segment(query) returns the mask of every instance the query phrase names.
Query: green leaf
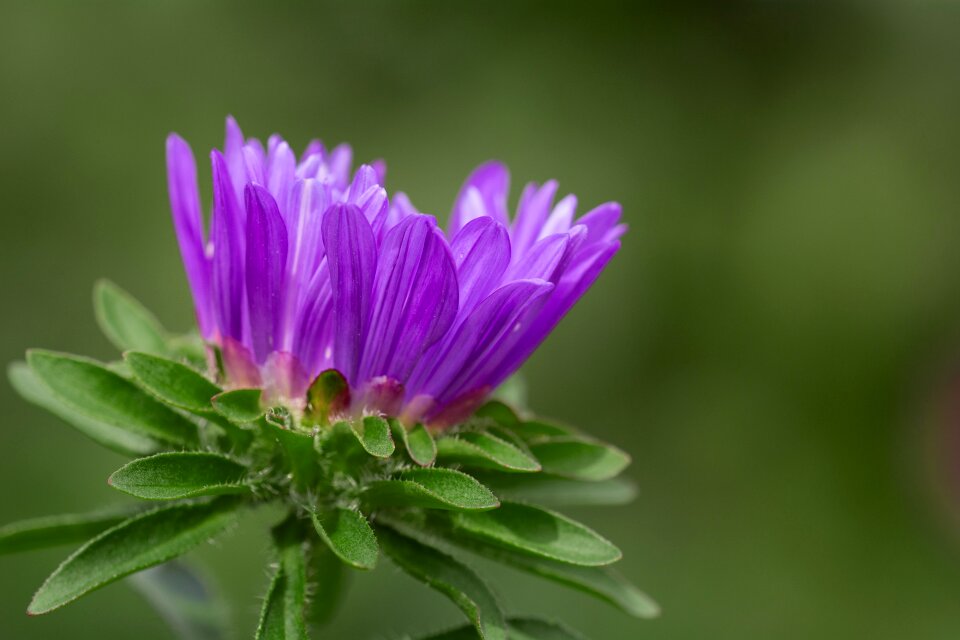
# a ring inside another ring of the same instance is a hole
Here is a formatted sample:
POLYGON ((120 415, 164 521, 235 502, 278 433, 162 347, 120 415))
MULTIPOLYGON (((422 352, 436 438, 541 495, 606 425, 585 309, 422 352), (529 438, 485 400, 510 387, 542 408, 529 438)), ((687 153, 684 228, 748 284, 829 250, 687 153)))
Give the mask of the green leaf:
POLYGON ((540 461, 544 472, 573 479, 588 481, 598 481, 607 480, 616 476, 630 464, 630 456, 614 446, 591 440, 574 436, 562 436, 531 442, 529 447, 534 456, 540 461))
POLYGON ((210 588, 205 580, 183 562, 171 561, 128 577, 130 583, 154 609, 180 640, 221 640, 226 637, 225 631, 228 626, 228 612, 225 602, 210 588))
POLYGON ((311 384, 307 392, 307 405, 304 418, 306 424, 324 426, 328 424, 331 415, 335 415, 347 409, 350 404, 350 390, 349 385, 343 375, 337 369, 329 369, 320 373, 311 384))
POLYGON ((530 442, 542 439, 548 437, 559 437, 576 435, 576 432, 571 428, 540 420, 530 420, 520 422, 510 427, 512 431, 520 437, 530 442))
POLYGON ((221 499, 213 502, 200 504, 181 504, 150 511, 127 520, 105 531, 84 545, 62 563, 37 591, 27 610, 30 615, 44 614, 61 607, 90 592, 130 574, 167 561, 182 554, 223 531, 235 521, 237 501, 221 499))
POLYGON ((33 372, 53 393, 68 408, 87 417, 120 428, 126 428, 146 436, 183 446, 197 446, 198 436, 196 425, 162 404, 127 380, 94 361, 76 356, 32 349, 27 355, 27 362, 33 372))
POLYGON ((210 400, 222 391, 219 387, 190 367, 175 361, 142 352, 131 351, 124 354, 124 359, 133 373, 146 389, 168 404, 194 413, 207 414, 214 410, 210 400))
POLYGON ((273 532, 279 563, 277 571, 272 581, 265 599, 256 635, 256 640, 307 640, 307 633, 304 614, 306 602, 306 567, 302 542, 296 535, 289 535, 283 525, 273 532))
POLYGON ((596 567, 578 566, 530 555, 480 539, 455 535, 456 531, 441 520, 418 518, 411 522, 381 514, 377 521, 396 529, 406 535, 427 543, 441 542, 467 550, 485 559, 500 563, 513 569, 526 572, 578 590, 604 601, 633 616, 640 618, 652 618, 659 615, 660 608, 654 601, 624 578, 613 568, 608 566, 596 567))
POLYGON ((348 589, 350 576, 346 566, 326 545, 313 545, 309 566, 309 581, 312 586, 312 596, 308 604, 308 615, 310 622, 316 625, 324 625, 330 621, 345 598, 348 589))
POLYGON ((212 397, 212 405, 219 414, 236 423, 241 424, 255 422, 264 416, 265 412, 261 404, 261 397, 262 393, 260 389, 251 388, 226 391, 212 397))
POLYGON ((590 566, 606 565, 618 561, 622 556, 620 550, 591 529, 560 514, 537 507, 518 503, 504 502, 500 508, 492 511, 455 513, 452 517, 456 533, 473 537, 532 555, 577 565, 590 566))
POLYGON ((411 469, 401 473, 398 479, 378 481, 372 483, 362 497, 363 500, 377 506, 405 506, 449 510, 489 510, 499 506, 499 501, 489 490, 471 476, 451 469, 440 468, 411 469))
POLYGON ((112 450, 125 455, 136 456, 149 454, 163 449, 164 445, 151 437, 89 417, 79 412, 59 399, 34 373, 25 362, 16 362, 9 365, 7 373, 12 386, 25 400, 50 412, 96 442, 112 450))
POLYGON ((379 528, 380 537, 384 550, 395 564, 408 574, 446 596, 461 609, 483 640, 506 640, 507 636, 504 617, 495 597, 486 584, 473 570, 442 551, 426 545, 386 528, 379 528))
MULTIPOLYGON (((584 636, 559 623, 535 618, 511 618, 507 621, 509 625, 508 636, 509 640, 585 640, 584 636)), ((432 635, 420 640, 475 640, 477 636, 474 627, 467 625, 438 634, 432 635)))
POLYGON ((108 484, 123 492, 146 500, 168 500, 227 494, 247 493, 251 489, 242 482, 247 471, 243 465, 220 454, 201 452, 170 452, 132 461, 113 473, 108 480, 108 484))
POLYGON ((487 433, 467 432, 452 436, 442 437, 437 440, 437 457, 439 461, 460 463, 466 466, 504 470, 514 472, 540 472, 540 464, 516 446, 496 436, 487 433))
POLYGON ((316 531, 330 550, 345 563, 357 569, 370 570, 376 566, 379 550, 376 537, 365 517, 358 511, 342 508, 338 508, 326 514, 313 513, 312 518, 316 531))
POLYGON ((637 496, 636 485, 629 480, 621 478, 592 482, 586 482, 542 474, 530 475, 510 474, 492 471, 474 473, 478 480, 501 497, 508 500, 532 503, 544 506, 611 506, 627 504, 637 496))
POLYGON ((121 351, 136 350, 163 355, 168 353, 166 332, 150 311, 129 294, 110 281, 101 280, 96 283, 94 290, 94 303, 96 319, 101 329, 108 339, 121 351))
POLYGON ((377 416, 368 416, 359 421, 341 422, 337 424, 338 428, 343 429, 343 424, 347 427, 368 454, 376 457, 383 458, 390 457, 395 450, 395 445, 391 435, 391 430, 387 420, 377 416))
POLYGON ((83 542, 130 517, 137 511, 130 508, 97 511, 84 514, 69 514, 41 517, 10 523, 0 528, 0 555, 83 542))
POLYGON ((389 420, 394 439, 400 441, 412 461, 420 466, 425 467, 432 465, 436 459, 437 451, 436 443, 431 435, 423 425, 418 423, 409 431, 396 419, 389 420))

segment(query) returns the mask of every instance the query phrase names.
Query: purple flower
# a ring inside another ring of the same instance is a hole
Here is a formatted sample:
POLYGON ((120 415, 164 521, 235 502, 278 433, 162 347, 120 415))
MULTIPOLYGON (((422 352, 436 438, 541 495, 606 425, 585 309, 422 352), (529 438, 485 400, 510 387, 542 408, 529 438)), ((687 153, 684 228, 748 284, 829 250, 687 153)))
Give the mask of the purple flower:
POLYGON ((344 144, 328 152, 319 140, 311 143, 299 159, 279 136, 271 136, 265 149, 257 139, 246 139, 233 119, 228 117, 225 149, 212 151, 213 205, 209 234, 205 233, 193 155, 187 143, 173 133, 167 140, 169 188, 174 222, 202 337, 222 354, 224 380, 231 387, 263 386, 269 399, 302 409, 308 383, 324 370, 337 369, 350 384, 350 412, 379 411, 411 422, 422 420, 441 426, 463 419, 529 356, 592 283, 619 248, 620 205, 607 202, 575 220, 576 198, 570 194, 554 205, 557 183, 526 185, 513 220, 506 209, 510 175, 502 164, 488 161, 469 176, 455 201, 447 235, 431 216, 419 213, 401 192, 388 203, 382 162, 361 166, 351 177, 352 151, 344 144))

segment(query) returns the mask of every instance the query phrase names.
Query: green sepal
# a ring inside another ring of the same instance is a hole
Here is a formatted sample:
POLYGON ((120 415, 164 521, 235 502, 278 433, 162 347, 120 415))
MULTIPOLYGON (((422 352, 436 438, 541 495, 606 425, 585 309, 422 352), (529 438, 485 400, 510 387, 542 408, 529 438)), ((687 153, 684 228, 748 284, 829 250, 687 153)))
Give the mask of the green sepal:
POLYGON ((473 432, 465 432, 459 434, 437 438, 437 460, 447 463, 453 462, 473 467, 528 473, 541 471, 540 465, 536 460, 513 444, 489 433, 473 432))
POLYGON ((302 432, 293 430, 291 416, 278 414, 271 411, 259 423, 266 434, 278 443, 298 485, 302 488, 312 485, 316 480, 319 469, 318 465, 317 452, 314 447, 314 436, 302 432))
POLYGON ((24 362, 14 362, 7 367, 8 378, 15 391, 27 401, 50 412, 89 438, 107 448, 123 455, 134 456, 147 455, 164 449, 166 445, 144 434, 128 430, 125 426, 117 426, 91 417, 79 412, 73 407, 68 405, 51 391, 24 362))
POLYGON ((222 498, 212 502, 196 504, 179 504, 165 507, 135 516, 105 531, 85 544, 62 563, 38 590, 28 608, 28 615, 38 615, 48 613, 125 576, 173 559, 223 531, 236 521, 237 500, 222 498))
POLYGON ((511 430, 518 436, 529 442, 537 441, 543 438, 571 436, 577 435, 576 430, 566 426, 538 419, 533 419, 519 422, 511 427, 511 430))
POLYGON ((337 508, 325 513, 312 513, 312 519, 317 533, 329 549, 344 563, 356 569, 371 570, 376 566, 379 553, 377 538, 364 515, 357 511, 344 508, 337 508))
POLYGON ((256 422, 265 415, 265 411, 261 404, 262 392, 259 388, 251 388, 247 389, 237 389, 223 392, 211 397, 211 403, 215 411, 224 417, 238 424, 244 424, 256 422))
POLYGON ((348 432, 353 435, 367 453, 377 458, 389 458, 395 450, 395 444, 392 437, 389 423, 384 418, 377 416, 366 416, 360 420, 342 421, 335 424, 334 428, 341 433, 348 432))
POLYGON ((407 454, 414 463, 422 467, 428 467, 435 462, 437 454, 437 446, 432 436, 423 424, 418 423, 408 431, 399 420, 392 417, 389 421, 394 440, 402 443, 407 454))
POLYGON ((442 551, 405 536, 388 527, 379 527, 378 532, 384 551, 398 567, 413 577, 446 596, 464 613, 482 640, 506 640, 507 636, 504 616, 496 599, 488 586, 473 570, 442 551))
POLYGON ((544 472, 563 477, 586 481, 601 481, 613 478, 620 474, 631 462, 630 456, 617 447, 590 439, 574 436, 559 436, 537 440, 529 443, 530 452, 540 461, 544 472))
POLYGON ((218 592, 211 588, 210 581, 182 561, 174 560, 132 575, 127 580, 144 598, 166 623, 178 638, 185 640, 224 640, 227 636, 229 615, 228 607, 218 592))
POLYGON ((512 408, 502 401, 496 400, 490 400, 475 411, 474 416, 478 418, 483 418, 491 420, 500 425, 506 427, 513 427, 520 423, 520 419, 512 408))
POLYGON ((215 412, 210 400, 223 390, 192 368, 181 363, 158 356, 138 351, 129 351, 124 353, 124 360, 142 386, 166 403, 184 410, 203 415, 215 412))
POLYGON ((112 344, 121 351, 136 350, 162 355, 168 354, 167 334, 155 316, 131 295, 113 283, 105 279, 97 282, 94 288, 94 308, 97 321, 102 331, 112 344))
POLYGON ((306 564, 302 539, 296 522, 291 519, 275 528, 273 532, 273 538, 278 561, 278 568, 272 580, 266 596, 256 634, 256 640, 307 640, 307 632, 305 618, 306 592, 306 564))
POLYGON ((0 527, 0 555, 27 551, 83 542, 127 519, 140 510, 126 507, 121 509, 108 509, 82 514, 69 514, 39 517, 15 522, 0 527))
POLYGON ((329 369, 320 373, 311 384, 307 392, 307 405, 304 417, 305 424, 323 426, 328 424, 331 416, 336 415, 348 408, 350 404, 350 391, 349 384, 341 373, 335 369, 329 369))
POLYGON ((373 506, 396 506, 461 511, 485 510, 494 509, 500 505, 498 498, 473 477, 461 472, 444 468, 415 468, 403 472, 395 479, 372 482, 360 498, 373 506))
POLYGON ((618 548, 588 527, 558 513, 530 505, 504 501, 499 509, 485 512, 464 512, 451 514, 455 534, 476 538, 530 555, 581 566, 602 566, 621 560, 622 554, 618 548))
POLYGON ((192 498, 204 496, 249 493, 251 488, 243 482, 247 469, 241 464, 221 454, 205 452, 169 452, 131 461, 108 477, 108 484, 125 493, 142 499, 153 500, 166 500, 192 498))
POLYGON ((67 407, 89 418, 121 428, 126 428, 155 439, 186 447, 196 447, 199 440, 196 425, 158 401, 131 382, 95 361, 77 356, 39 350, 31 350, 26 353, 31 372, 67 407))

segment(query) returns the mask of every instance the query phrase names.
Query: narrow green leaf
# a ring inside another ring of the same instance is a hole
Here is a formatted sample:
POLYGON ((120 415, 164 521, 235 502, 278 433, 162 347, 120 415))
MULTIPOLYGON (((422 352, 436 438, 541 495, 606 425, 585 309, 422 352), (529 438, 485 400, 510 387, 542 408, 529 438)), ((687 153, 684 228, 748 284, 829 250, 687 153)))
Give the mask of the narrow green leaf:
POLYGON ((549 507, 566 506, 613 506, 627 504, 637 496, 636 486, 632 481, 622 478, 587 482, 543 474, 531 475, 512 474, 490 471, 474 473, 478 480, 502 498, 514 501, 526 502, 549 507))
POLYGON ((94 361, 76 356, 32 349, 27 355, 27 362, 34 374, 70 409, 93 419, 120 428, 126 428, 147 436, 182 446, 197 446, 198 436, 196 425, 159 402, 134 384, 94 361))
POLYGON ((34 373, 25 362, 16 362, 9 365, 7 373, 12 386, 25 400, 50 412, 94 441, 112 450, 125 455, 133 456, 146 455, 163 449, 164 445, 149 436, 93 418, 78 412, 55 395, 34 373))
POLYGON ((482 539, 457 535, 457 531, 451 528, 449 524, 435 518, 429 519, 418 518, 411 522, 400 520, 391 515, 381 514, 378 521, 422 542, 436 544, 440 542, 467 550, 485 559, 500 563, 513 569, 526 572, 578 590, 606 602, 630 615, 640 618, 652 618, 659 615, 660 608, 652 599, 629 582, 611 566, 592 567, 573 565, 527 554, 482 539))
POLYGON ((429 469, 411 469, 403 472, 395 479, 374 482, 362 496, 363 500, 377 506, 406 506, 457 511, 488 510, 499 506, 499 501, 491 492, 474 478, 462 472, 444 468, 431 468, 429 469))
POLYGON ((568 427, 540 420, 530 420, 520 422, 510 427, 512 431, 520 437, 529 442, 536 441, 546 437, 559 437, 576 435, 575 431, 568 427))
POLYGON ((345 563, 357 569, 370 570, 376 566, 379 550, 376 537, 365 517, 358 511, 342 508, 338 508, 330 512, 323 514, 313 513, 312 517, 317 533, 332 552, 345 563))
POLYGON ((195 370, 181 363, 157 356, 141 352, 129 351, 124 354, 124 360, 136 377, 146 389, 168 404, 194 413, 207 414, 214 410, 210 400, 222 390, 195 370))
POLYGON ((402 443, 407 454, 413 462, 422 467, 428 467, 434 463, 437 455, 437 449, 436 444, 431 434, 422 424, 418 423, 409 431, 396 419, 389 419, 394 438, 402 443))
POLYGON ((438 461, 454 462, 473 467, 498 469, 514 472, 538 472, 541 468, 538 462, 514 445, 489 433, 468 432, 440 438, 436 441, 438 461))
POLYGON ((507 636, 504 617, 495 597, 486 584, 474 571, 444 552, 402 535, 390 528, 379 528, 380 537, 384 550, 395 564, 411 576, 446 596, 461 609, 476 630, 482 640, 506 640, 507 636))
POLYGON ((150 511, 127 520, 105 531, 88 542, 63 562, 37 591, 28 609, 30 615, 44 614, 63 606, 88 593, 127 575, 167 561, 182 554, 223 531, 235 521, 237 501, 221 499, 213 502, 200 504, 180 504, 150 511))
POLYGON ((40 517, 11 523, 0 528, 0 555, 84 542, 92 537, 132 516, 137 511, 130 508, 97 511, 84 514, 70 514, 40 517))
POLYGON ((275 530, 274 537, 279 563, 277 571, 272 581, 265 599, 256 635, 256 640, 307 640, 307 632, 305 620, 306 590, 306 567, 302 542, 296 535, 287 535, 280 526, 281 531, 275 530))
POLYGON ((109 281, 101 280, 96 283, 94 290, 94 305, 97 321, 104 334, 119 350, 124 351, 133 349, 163 355, 168 352, 166 333, 153 314, 128 293, 109 281))
POLYGON ((208 586, 208 581, 184 563, 175 560, 146 570, 128 577, 129 582, 146 600, 181 640, 223 640, 226 636, 225 632, 228 627, 228 610, 226 604, 219 595, 208 586))
POLYGON ((606 565, 618 561, 622 556, 620 550, 591 529, 560 514, 537 507, 518 503, 504 502, 499 509, 486 512, 465 512, 452 514, 455 532, 484 540, 524 553, 577 565, 590 566, 606 565))
POLYGON ((630 456, 614 446, 584 438, 573 436, 560 436, 529 443, 530 450, 543 466, 543 472, 574 479, 588 481, 600 481, 614 478, 630 464, 630 456))
POLYGON ((249 486, 242 482, 247 470, 243 465, 220 454, 203 452, 170 452, 132 461, 113 473, 107 481, 110 485, 123 492, 139 498, 151 500, 167 500, 249 492, 249 486))
MULTIPOLYGON (((509 625, 508 640, 585 640, 584 636, 559 623, 535 618, 511 618, 507 621, 509 625)), ((473 626, 467 625, 438 634, 432 635, 420 640, 475 640, 477 636, 473 626)))
POLYGON ((226 391, 212 397, 212 405, 219 414, 236 423, 241 424, 255 422, 264 416, 265 412, 261 405, 261 397, 262 393, 260 389, 251 388, 226 391))
POLYGON ((369 455, 381 458, 386 458, 391 456, 395 450, 395 444, 392 437, 390 426, 386 420, 377 416, 366 416, 361 421, 339 422, 336 426, 341 429, 345 425, 369 455))

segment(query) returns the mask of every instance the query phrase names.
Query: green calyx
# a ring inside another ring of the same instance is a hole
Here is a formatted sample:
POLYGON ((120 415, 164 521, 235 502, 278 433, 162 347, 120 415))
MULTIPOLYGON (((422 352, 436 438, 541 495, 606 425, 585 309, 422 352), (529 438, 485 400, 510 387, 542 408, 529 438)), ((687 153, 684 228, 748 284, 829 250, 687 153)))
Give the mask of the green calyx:
POLYGON ((181 598, 158 597, 183 581, 200 580, 187 565, 170 561, 236 525, 241 511, 269 503, 285 506, 286 518, 273 529, 274 570, 255 637, 307 639, 312 624, 328 618, 343 595, 344 572, 375 570, 382 552, 395 566, 450 599, 465 615, 466 627, 439 637, 477 637, 487 640, 581 637, 555 624, 509 616, 485 579, 471 567, 471 557, 480 556, 582 591, 639 618, 656 616, 657 606, 609 566, 620 560, 620 551, 599 533, 553 510, 564 504, 619 504, 633 497, 632 484, 618 476, 630 462, 626 453, 565 426, 529 419, 501 402, 489 402, 464 423, 439 432, 380 415, 348 416, 349 387, 338 371, 325 371, 310 385, 304 407, 264 406, 261 389, 225 390, 207 375, 193 339, 171 337, 148 311, 116 286, 101 282, 96 290, 97 317, 107 336, 124 352, 123 360, 113 365, 50 351, 32 351, 7 371, 14 388, 30 402, 48 410, 95 441, 134 459, 108 476, 111 487, 145 502, 143 509, 40 518, 0 527, 0 554, 86 541, 38 589, 28 613, 46 614, 116 580, 138 572, 137 588, 167 609, 163 615, 181 627, 211 625, 210 607, 181 598))

